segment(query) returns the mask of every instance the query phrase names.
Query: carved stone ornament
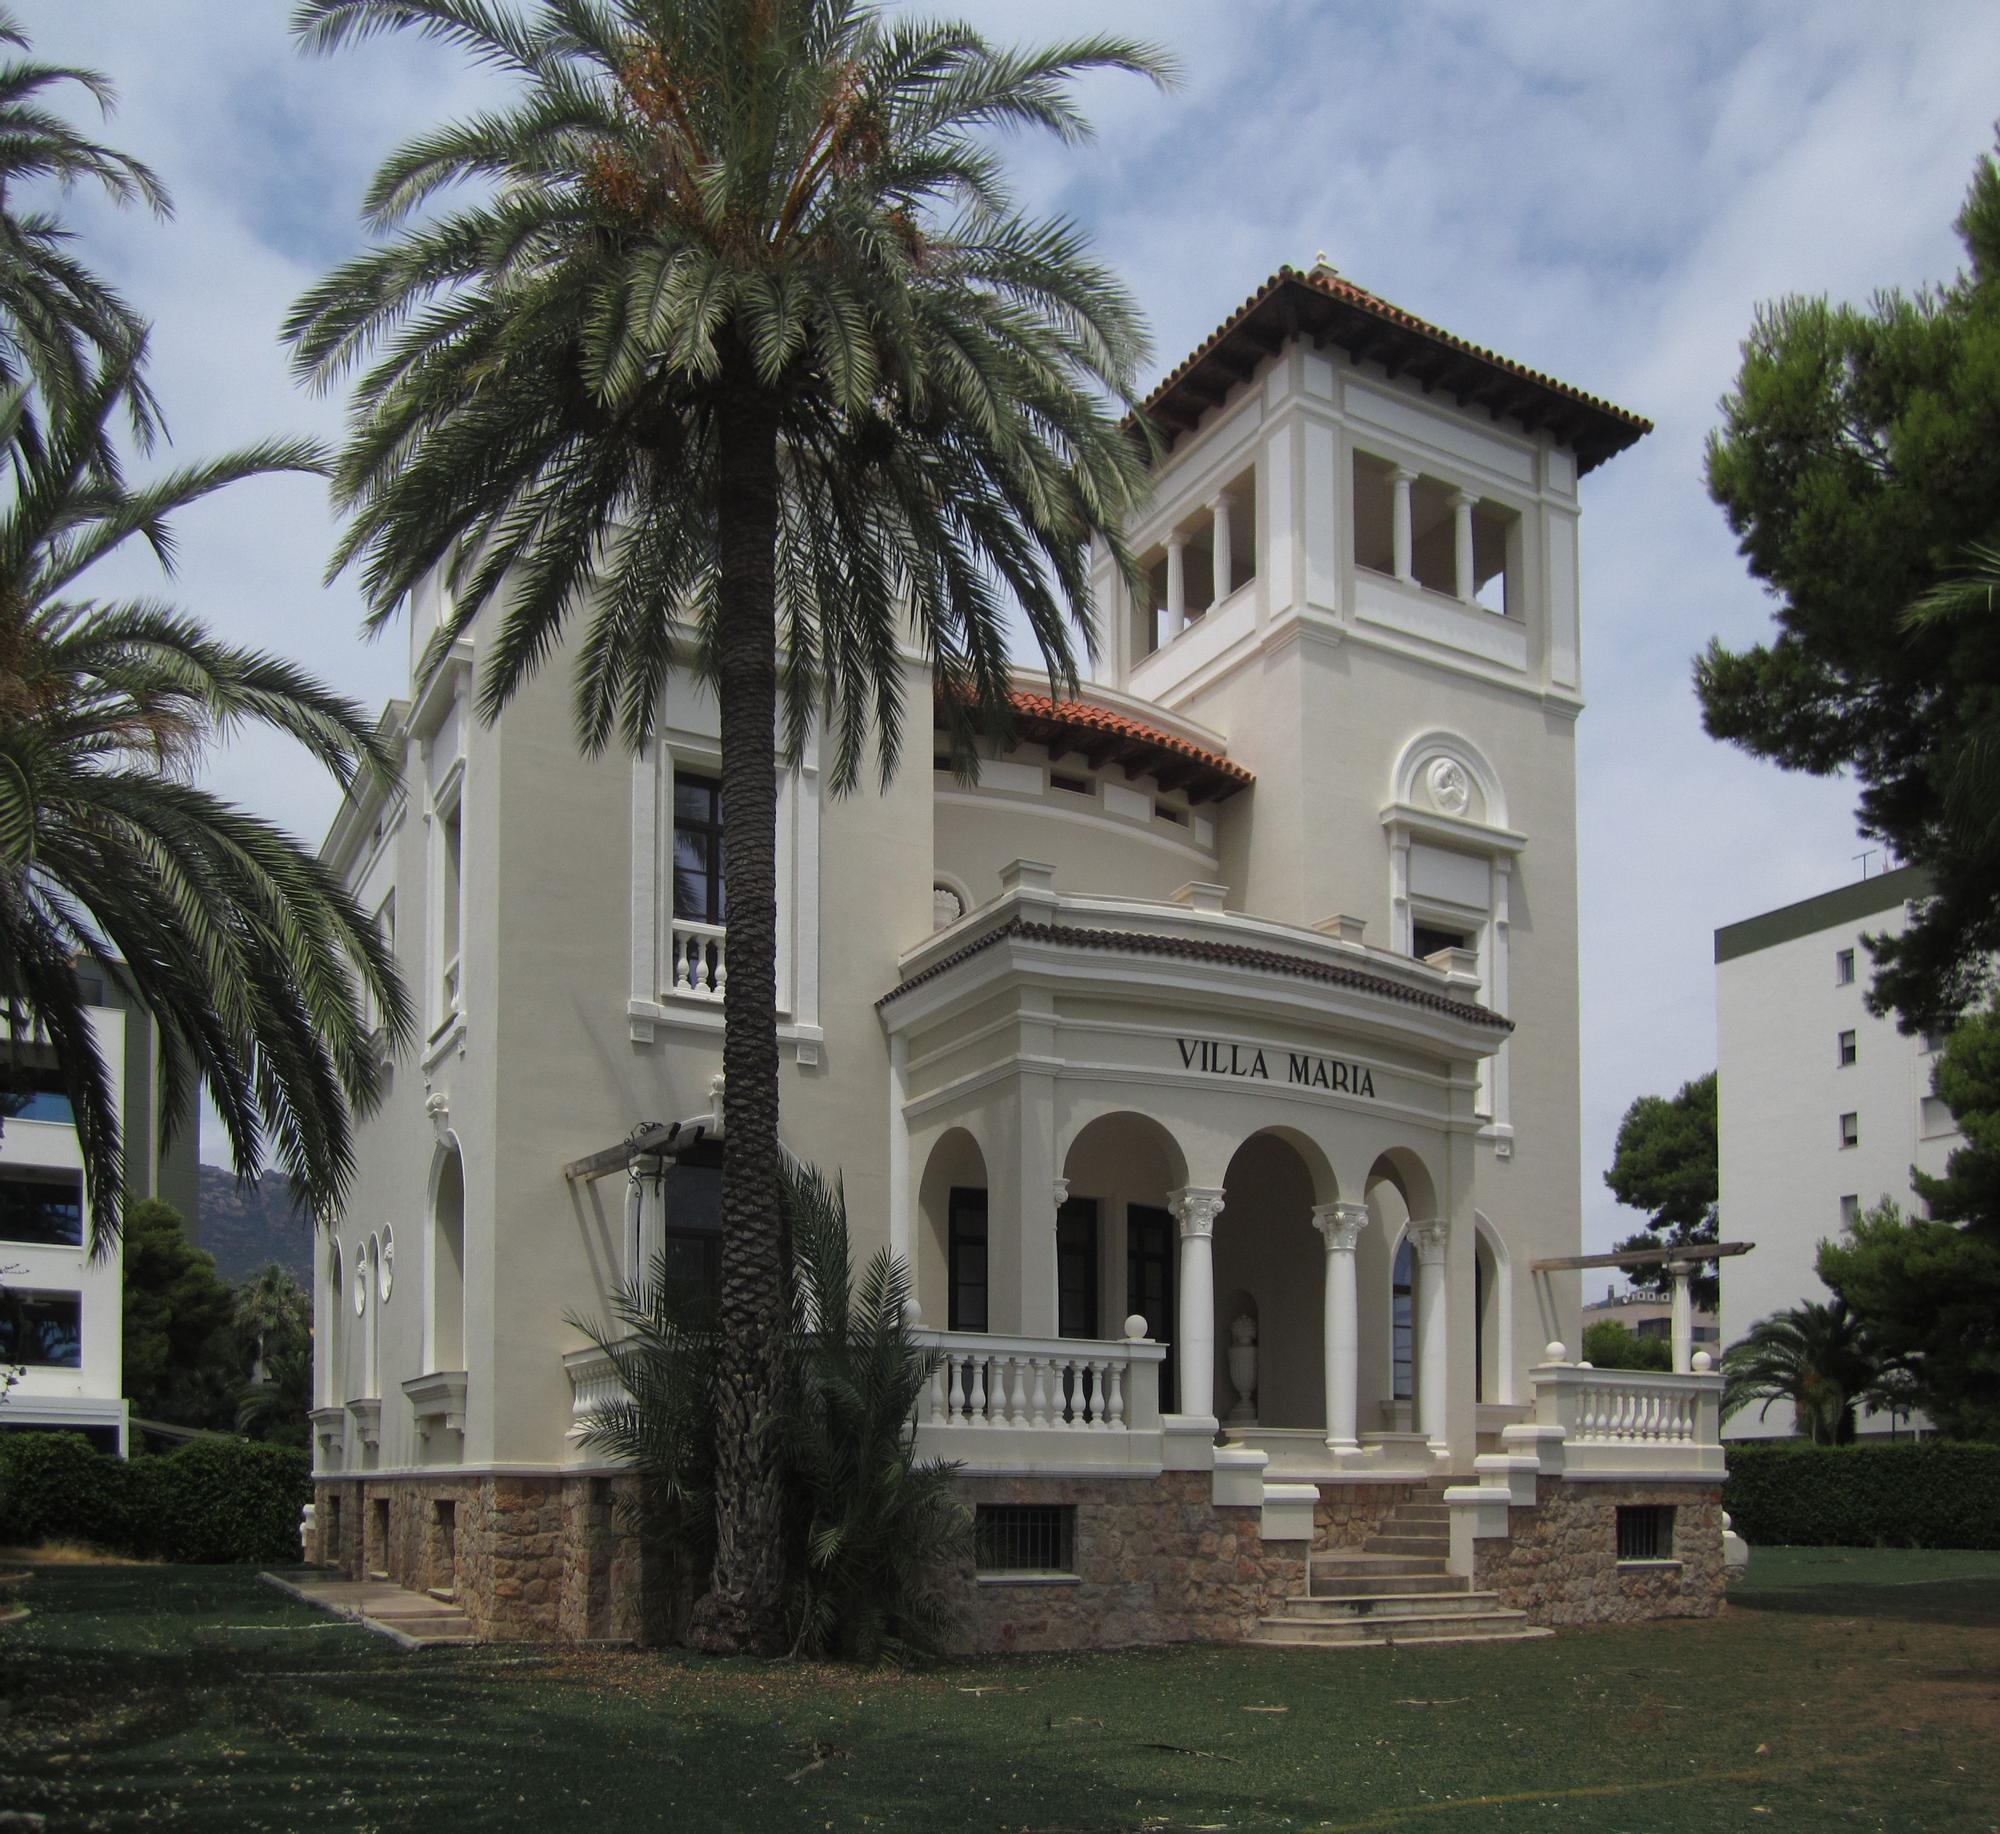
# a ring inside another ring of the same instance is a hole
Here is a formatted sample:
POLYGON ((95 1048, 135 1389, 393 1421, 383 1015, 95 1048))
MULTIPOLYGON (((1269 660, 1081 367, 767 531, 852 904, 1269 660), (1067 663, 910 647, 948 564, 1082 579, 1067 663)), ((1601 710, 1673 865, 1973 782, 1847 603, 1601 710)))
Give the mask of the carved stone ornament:
POLYGON ((964 901, 956 891, 944 884, 935 884, 933 894, 934 931, 948 927, 964 915, 964 901))
POLYGON ((1448 1221, 1441 1219, 1411 1223, 1409 1234, 1420 1263, 1437 1264, 1444 1260, 1450 1231, 1448 1221))
POLYGON ((1471 800, 1471 782, 1463 766, 1453 759, 1440 757, 1432 761, 1425 771, 1426 788, 1433 806, 1443 813, 1454 816, 1463 816, 1469 808, 1471 800))
POLYGON ((1219 1191, 1204 1191, 1188 1188, 1171 1194, 1170 1201, 1173 1212, 1179 1223, 1182 1237, 1212 1237, 1215 1221, 1224 1208, 1224 1195, 1219 1191))
POLYGON ((1313 1226, 1320 1233, 1329 1252, 1352 1253, 1356 1248, 1360 1234, 1370 1220, 1366 1206, 1358 1204, 1337 1203, 1315 1207, 1312 1213, 1313 1226))

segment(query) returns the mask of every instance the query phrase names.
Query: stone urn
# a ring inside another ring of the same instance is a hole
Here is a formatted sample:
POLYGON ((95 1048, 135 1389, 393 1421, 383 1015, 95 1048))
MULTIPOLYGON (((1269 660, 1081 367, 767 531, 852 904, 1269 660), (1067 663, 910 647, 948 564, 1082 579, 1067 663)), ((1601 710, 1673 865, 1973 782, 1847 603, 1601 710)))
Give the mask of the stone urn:
POLYGON ((1237 1397, 1227 1417, 1230 1425, 1255 1425, 1258 1417, 1255 1402, 1258 1362, 1256 1322, 1248 1313, 1238 1315, 1230 1329, 1231 1342, 1227 1355, 1228 1372, 1237 1397))

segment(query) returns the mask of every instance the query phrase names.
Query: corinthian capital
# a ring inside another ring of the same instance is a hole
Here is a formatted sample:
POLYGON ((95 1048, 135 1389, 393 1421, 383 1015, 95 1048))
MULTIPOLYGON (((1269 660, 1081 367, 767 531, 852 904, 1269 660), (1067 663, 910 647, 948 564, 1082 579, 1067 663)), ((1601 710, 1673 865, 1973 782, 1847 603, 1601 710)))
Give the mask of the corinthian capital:
POLYGON ((1321 1235, 1328 1252, 1353 1253, 1361 1232, 1371 1219, 1365 1205, 1353 1203, 1336 1203, 1314 1206, 1311 1215, 1312 1225, 1321 1235))
POLYGON ((1409 1228, 1409 1235, 1421 1264, 1441 1264, 1444 1260, 1450 1231, 1448 1221, 1443 1218, 1423 1221, 1413 1221, 1409 1228))
POLYGON ((1182 1238, 1212 1236, 1215 1221, 1224 1208, 1224 1192, 1219 1189, 1187 1187, 1169 1193, 1169 1205, 1180 1226, 1182 1238))

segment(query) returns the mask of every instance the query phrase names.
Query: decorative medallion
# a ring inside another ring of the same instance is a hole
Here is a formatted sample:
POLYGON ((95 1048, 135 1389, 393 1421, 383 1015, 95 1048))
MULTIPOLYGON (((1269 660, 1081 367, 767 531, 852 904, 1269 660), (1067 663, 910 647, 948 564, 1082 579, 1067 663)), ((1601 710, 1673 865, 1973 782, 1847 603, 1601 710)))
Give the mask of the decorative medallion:
POLYGON ((941 930, 955 922, 964 914, 964 903, 960 895, 949 886, 938 884, 934 886, 934 931, 941 930))
POLYGON ((1471 783, 1465 770, 1455 759, 1439 758, 1431 762, 1424 775, 1430 800, 1440 812, 1455 816, 1466 814, 1471 800, 1471 783))

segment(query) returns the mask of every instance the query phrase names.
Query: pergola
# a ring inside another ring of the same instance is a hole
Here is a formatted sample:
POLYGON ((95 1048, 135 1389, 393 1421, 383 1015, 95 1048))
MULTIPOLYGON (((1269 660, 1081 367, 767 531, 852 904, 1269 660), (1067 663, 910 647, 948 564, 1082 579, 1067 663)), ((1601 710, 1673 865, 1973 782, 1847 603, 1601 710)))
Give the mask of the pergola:
POLYGON ((1530 1263, 1533 1274, 1640 1265, 1664 1265, 1673 1280, 1671 1300, 1671 1330, 1673 1369, 1678 1373, 1692 1372, 1692 1311, 1687 1281, 1698 1263, 1749 1253, 1755 1243, 1732 1242, 1539 1259, 1530 1263))

